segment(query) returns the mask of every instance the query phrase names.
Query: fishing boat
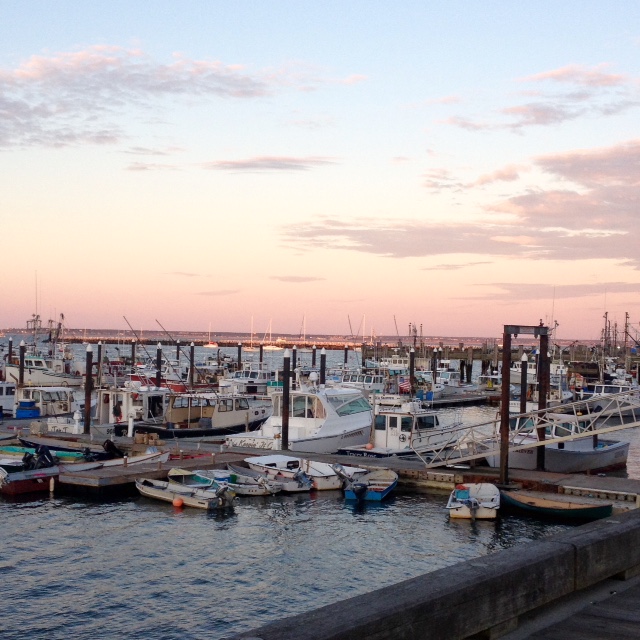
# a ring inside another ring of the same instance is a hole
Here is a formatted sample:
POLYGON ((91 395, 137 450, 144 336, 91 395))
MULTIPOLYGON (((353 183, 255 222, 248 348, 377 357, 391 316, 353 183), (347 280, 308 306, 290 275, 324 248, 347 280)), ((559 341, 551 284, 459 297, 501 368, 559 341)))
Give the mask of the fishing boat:
POLYGON ((449 512, 450 518, 461 519, 496 519, 500 507, 500 491, 496 486, 490 483, 466 483, 456 485, 449 497, 446 507, 449 512))
POLYGON ((134 429, 136 433, 157 433, 160 438, 184 438, 222 436, 243 432, 250 432, 261 426, 271 415, 272 405, 269 399, 256 399, 237 394, 221 394, 211 391, 176 394, 169 396, 168 406, 162 423, 145 421, 137 424, 134 429))
POLYGON ((136 480, 136 487, 142 496, 171 503, 178 507, 186 506, 210 510, 223 510, 232 508, 236 495, 224 484, 213 490, 194 488, 170 482, 146 478, 136 480))
POLYGON ((10 473, 0 468, 0 494, 10 496, 14 496, 29 493, 48 491, 50 487, 51 478, 55 480, 61 473, 69 473, 89 470, 99 468, 102 464, 99 462, 79 462, 77 463, 55 465, 44 468, 25 470, 14 473, 10 473))
POLYGON ((408 401, 400 396, 386 395, 375 399, 375 416, 372 442, 355 446, 341 447, 338 454, 360 457, 385 458, 393 456, 400 457, 420 455, 427 455, 436 449, 455 444, 459 436, 457 429, 461 424, 461 416, 459 412, 445 413, 428 408, 422 401, 408 401))
POLYGON ((193 488, 201 488, 214 490, 223 485, 227 485, 237 496, 259 496, 274 495, 282 490, 280 485, 266 477, 261 478, 255 481, 244 482, 244 475, 238 475, 227 469, 199 470, 192 471, 173 467, 168 474, 168 481, 193 488))
POLYGON ((276 474, 268 474, 257 470, 228 463, 227 468, 234 474, 245 484, 260 484, 267 482, 278 488, 285 493, 297 493, 310 491, 312 487, 311 479, 301 471, 293 477, 276 474))
POLYGON ((251 468, 266 474, 271 477, 286 477, 294 480, 301 471, 311 480, 311 487, 315 490, 337 490, 342 488, 345 476, 352 480, 367 473, 367 469, 347 466, 342 466, 342 475, 338 475, 331 464, 277 454, 264 456, 250 457, 244 460, 251 468))
POLYGON ((552 498, 546 498, 527 491, 502 491, 501 494, 503 506, 509 509, 530 515, 549 518, 584 520, 593 520, 612 516, 613 507, 612 503, 590 503, 577 499, 573 496, 568 499, 552 498))
POLYGON ((343 489, 347 500, 370 501, 381 501, 388 497, 395 489, 398 481, 398 474, 392 470, 384 468, 372 470, 353 479, 344 473, 344 467, 339 464, 333 464, 332 468, 344 481, 343 489))
MULTIPOLYGON (((545 445, 545 471, 560 473, 603 472, 626 468, 630 442, 603 438, 589 432, 593 427, 592 417, 548 412, 545 417, 546 435, 551 438, 568 437, 583 434, 583 436, 569 441, 552 443, 545 445)), ((509 468, 536 470, 537 464, 536 447, 530 446, 539 441, 533 420, 525 416, 511 418, 511 427, 520 429, 511 443, 511 447, 519 445, 524 448, 509 451, 509 468), (521 426, 519 421, 525 421, 521 426)), ((500 468, 500 456, 497 452, 486 457, 489 467, 500 468)))
MULTIPOLYGON (((333 453, 346 446, 363 445, 369 441, 373 416, 373 409, 360 390, 314 386, 317 376, 313 371, 310 375, 311 386, 290 391, 289 405, 288 442, 290 451, 317 453, 333 453)), ((273 406, 273 413, 260 429, 254 432, 235 435, 225 438, 228 446, 268 449, 281 449, 283 417, 283 392, 281 388, 272 394, 273 406)))

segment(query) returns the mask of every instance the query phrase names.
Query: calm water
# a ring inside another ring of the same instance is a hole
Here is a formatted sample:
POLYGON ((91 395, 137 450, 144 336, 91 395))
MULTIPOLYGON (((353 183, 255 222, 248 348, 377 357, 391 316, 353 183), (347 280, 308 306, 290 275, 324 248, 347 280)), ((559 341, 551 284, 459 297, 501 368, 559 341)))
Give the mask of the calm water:
MULTIPOLYGON (((340 492, 323 492, 314 495, 240 499, 234 513, 220 517, 197 510, 182 510, 138 496, 102 502, 70 497, 26 497, 15 502, 0 498, 0 517, 3 539, 0 555, 0 573, 3 588, 0 603, 0 636, 3 640, 86 639, 121 637, 158 640, 207 638, 213 640, 275 620, 362 593, 462 561, 557 532, 567 527, 508 516, 496 522, 449 522, 444 494, 398 494, 385 504, 360 507, 345 502, 340 492)), ((640 479, 640 442, 634 430, 612 436, 632 440, 628 474, 640 479)), ((488 409, 472 409, 474 420, 488 409)))
POLYGON ((218 638, 367 591, 563 529, 563 525, 551 525, 505 516, 498 522, 450 522, 445 508, 446 496, 398 495, 387 503, 360 507, 345 502, 340 492, 322 492, 315 495, 243 499, 232 514, 220 517, 196 510, 182 510, 138 496, 104 503, 68 497, 23 499, 19 501, 0 500, 0 516, 4 542, 0 556, 3 592, 0 604, 2 640, 113 637, 164 639, 218 638))

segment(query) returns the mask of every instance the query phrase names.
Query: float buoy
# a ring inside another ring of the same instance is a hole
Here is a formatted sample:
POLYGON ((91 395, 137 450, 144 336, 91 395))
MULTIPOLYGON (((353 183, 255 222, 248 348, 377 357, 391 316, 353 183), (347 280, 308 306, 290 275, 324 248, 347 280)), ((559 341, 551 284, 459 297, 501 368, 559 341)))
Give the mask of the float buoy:
POLYGON ((179 497, 175 497, 172 503, 174 507, 182 507, 184 503, 183 499, 179 497))

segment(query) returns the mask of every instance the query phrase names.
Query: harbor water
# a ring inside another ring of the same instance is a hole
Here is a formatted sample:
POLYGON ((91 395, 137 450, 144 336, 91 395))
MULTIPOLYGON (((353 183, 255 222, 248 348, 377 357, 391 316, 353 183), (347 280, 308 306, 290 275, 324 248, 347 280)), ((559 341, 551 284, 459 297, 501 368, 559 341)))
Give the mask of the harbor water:
MULTIPOLYGON (((357 505, 345 501, 341 491, 239 499, 234 512, 222 515, 177 508, 136 495, 106 500, 47 494, 0 500, 1 543, 0 564, 3 592, 0 602, 0 637, 4 640, 45 640, 113 638, 156 640, 217 639, 457 563, 540 538, 565 529, 568 525, 506 515, 495 521, 451 521, 445 508, 446 494, 400 492, 382 504, 357 505)), ((631 429, 612 436, 632 441, 627 474, 640 479, 640 440, 631 429)), ((470 408, 468 419, 479 419, 496 409, 470 408)))

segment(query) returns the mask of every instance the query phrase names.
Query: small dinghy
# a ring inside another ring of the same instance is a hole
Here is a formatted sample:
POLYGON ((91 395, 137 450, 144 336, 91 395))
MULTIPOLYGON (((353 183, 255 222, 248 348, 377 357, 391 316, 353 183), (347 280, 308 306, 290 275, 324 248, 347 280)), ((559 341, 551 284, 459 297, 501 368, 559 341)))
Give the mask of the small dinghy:
POLYGON ((548 498, 524 491, 501 491, 503 506, 521 513, 540 517, 560 519, 593 520, 612 516, 613 503, 598 503, 585 501, 576 496, 564 499, 559 496, 555 498, 548 498))
MULTIPOLYGON (((343 478, 338 475, 329 463, 320 462, 278 454, 246 458, 245 462, 253 469, 266 473, 270 477, 277 478, 278 476, 292 479, 302 472, 310 479, 312 490, 338 490, 342 488, 343 478)), ((351 478, 367 473, 367 469, 347 466, 342 466, 343 472, 351 478)))
POLYGON ((176 483, 152 479, 144 478, 136 481, 136 487, 143 496, 171 503, 175 506, 186 506, 210 510, 222 510, 232 508, 236 496, 227 485, 222 485, 214 490, 195 488, 180 485, 176 483))
POLYGON ((259 484, 266 482, 283 492, 288 493, 294 493, 307 492, 311 490, 311 480, 302 472, 292 478, 281 476, 272 476, 257 470, 228 463, 227 468, 239 478, 243 483, 248 484, 254 483, 259 484))
POLYGON ((251 482, 242 482, 242 477, 230 471, 217 469, 209 470, 197 470, 193 471, 175 468, 169 471, 168 476, 169 481, 184 486, 214 490, 221 486, 226 485, 238 496, 258 496, 273 495, 281 491, 281 486, 265 477, 251 482))
POLYGON ((500 491, 496 486, 490 483, 466 483, 456 485, 450 496, 446 507, 449 511, 450 518, 467 519, 496 519, 500 505, 500 491))
POLYGON ((344 467, 339 464, 333 464, 332 467, 338 475, 344 480, 344 487, 345 499, 349 500, 368 501, 381 501, 391 494, 397 485, 398 479, 397 473, 389 469, 384 468, 372 470, 366 473, 353 478, 344 473, 344 467))

